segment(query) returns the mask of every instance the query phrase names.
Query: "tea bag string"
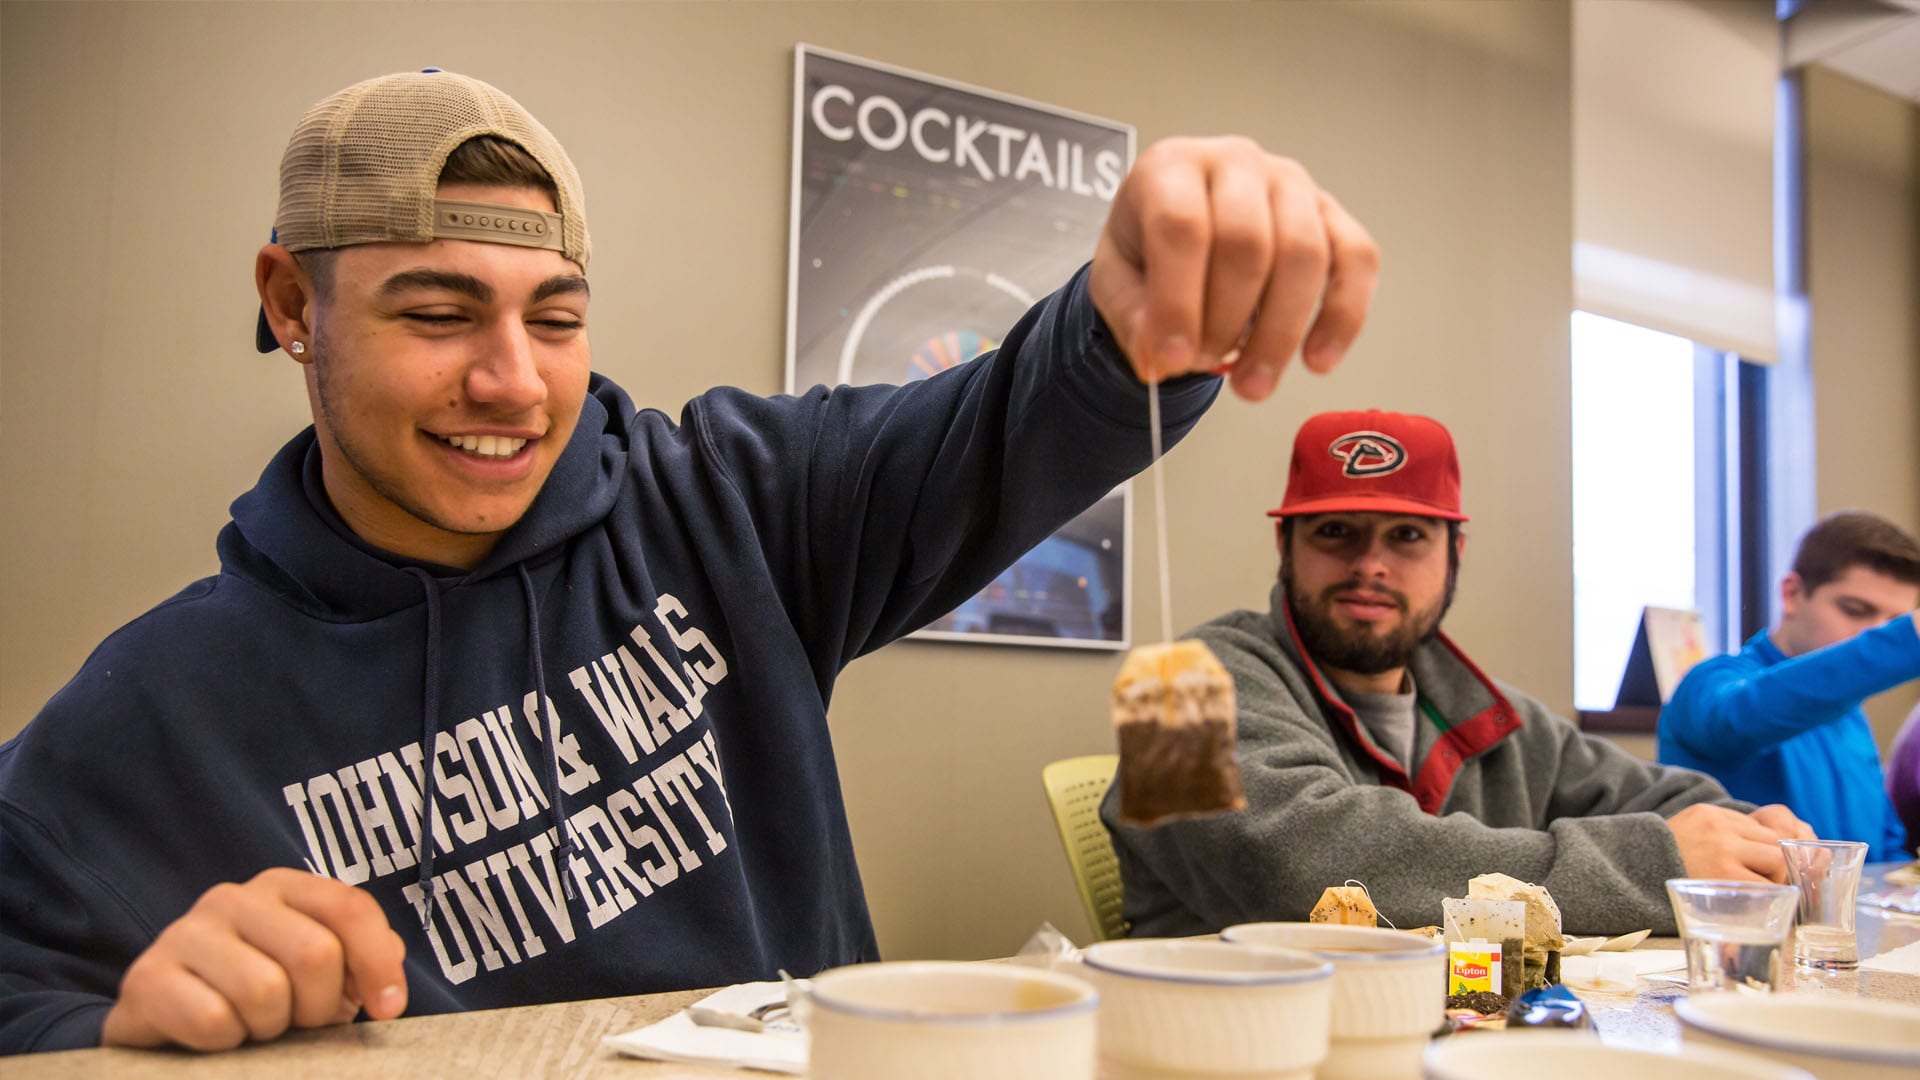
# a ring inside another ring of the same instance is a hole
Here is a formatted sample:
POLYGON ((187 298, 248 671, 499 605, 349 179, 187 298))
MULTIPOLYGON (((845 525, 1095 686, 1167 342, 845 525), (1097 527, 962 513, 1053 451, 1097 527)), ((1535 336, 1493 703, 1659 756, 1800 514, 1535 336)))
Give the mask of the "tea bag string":
MULTIPOLYGON (((1347 879, 1342 885, 1360 887, 1370 904, 1374 904, 1365 883, 1355 879, 1347 879)), ((1398 929, 1387 916, 1374 905, 1376 914, 1381 920, 1386 922, 1389 928, 1396 930, 1398 929)))
POLYGON ((1170 571, 1163 472, 1160 463, 1163 453, 1163 442, 1158 381, 1148 383, 1148 399, 1151 455, 1149 463, 1152 479, 1155 508, 1161 635, 1162 642, 1170 643, 1173 639, 1171 630, 1170 571))
MULTIPOLYGON (((1151 453, 1148 467, 1151 472, 1154 495, 1160 605, 1161 639, 1163 643, 1172 643, 1170 589, 1170 557, 1168 546, 1163 469, 1159 466, 1164 452, 1158 378, 1147 383, 1151 453)), ((1232 370, 1251 335, 1260 310, 1257 303, 1234 345, 1211 371, 1215 375, 1223 375, 1232 370)))

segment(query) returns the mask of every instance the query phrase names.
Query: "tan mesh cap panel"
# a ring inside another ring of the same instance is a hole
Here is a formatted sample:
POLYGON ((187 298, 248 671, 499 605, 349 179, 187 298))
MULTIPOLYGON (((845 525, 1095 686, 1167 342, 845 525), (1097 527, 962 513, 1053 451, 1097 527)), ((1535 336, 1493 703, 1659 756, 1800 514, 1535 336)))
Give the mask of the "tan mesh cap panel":
POLYGON ((383 76, 348 87, 313 106, 298 123, 282 159, 276 228, 277 241, 292 252, 379 242, 428 242, 437 235, 528 244, 518 227, 494 237, 470 228, 437 230, 435 198, 438 177, 451 151, 470 138, 489 134, 515 143, 530 154, 553 179, 558 193, 559 242, 531 245, 556 247, 585 270, 590 253, 581 182, 571 160, 551 132, 508 95, 479 80, 449 72, 427 71, 383 76))

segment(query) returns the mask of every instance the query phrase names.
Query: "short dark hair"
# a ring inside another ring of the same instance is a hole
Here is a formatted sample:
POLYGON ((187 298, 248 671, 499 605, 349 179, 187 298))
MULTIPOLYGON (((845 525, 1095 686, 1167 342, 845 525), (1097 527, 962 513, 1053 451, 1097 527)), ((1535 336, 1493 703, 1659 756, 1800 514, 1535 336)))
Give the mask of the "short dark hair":
POLYGON ((495 136, 483 135, 464 141, 450 153, 439 177, 439 184, 468 183, 492 186, 535 188, 545 191, 557 206, 559 202, 558 188, 549 173, 526 151, 517 144, 495 136))
POLYGON ((1858 565, 1906 584, 1920 585, 1920 542, 1890 521, 1868 511, 1851 510, 1835 513, 1821 520, 1803 536, 1791 568, 1809 593, 1858 565))
MULTIPOLYGON (((460 183, 543 190, 558 205, 558 189, 550 174, 524 149, 511 141, 491 135, 483 135, 466 140, 450 152, 439 176, 439 184, 460 183)), ((294 256, 313 283, 319 296, 325 300, 332 287, 334 258, 337 247, 298 252, 294 256)))

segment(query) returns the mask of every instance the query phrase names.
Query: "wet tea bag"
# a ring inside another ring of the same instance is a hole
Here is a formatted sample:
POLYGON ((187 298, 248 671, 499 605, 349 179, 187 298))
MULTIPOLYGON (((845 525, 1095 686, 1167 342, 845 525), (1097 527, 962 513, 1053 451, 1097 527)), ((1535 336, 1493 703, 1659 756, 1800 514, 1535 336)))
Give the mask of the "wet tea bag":
POLYGON ((1236 713, 1234 689, 1230 676, 1209 649, 1198 641, 1185 640, 1136 648, 1129 653, 1113 688, 1111 710, 1119 748, 1119 817, 1130 824, 1151 825, 1179 816, 1236 810, 1246 806, 1239 771, 1233 756, 1236 713))
POLYGON ((1236 705, 1232 676, 1201 641, 1172 639, 1170 581, 1162 455, 1158 384, 1148 384, 1151 462, 1158 547, 1162 643, 1130 650, 1112 689, 1111 712, 1119 749, 1119 818, 1132 825, 1151 826, 1176 817, 1240 810, 1246 806, 1238 766, 1234 759, 1236 705))

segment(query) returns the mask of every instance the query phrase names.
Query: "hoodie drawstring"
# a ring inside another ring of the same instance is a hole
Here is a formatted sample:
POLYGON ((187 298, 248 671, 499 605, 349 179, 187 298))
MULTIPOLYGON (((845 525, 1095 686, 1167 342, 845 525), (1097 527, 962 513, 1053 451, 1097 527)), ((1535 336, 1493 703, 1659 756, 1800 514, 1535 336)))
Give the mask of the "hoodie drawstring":
POLYGON ((418 882, 423 894, 422 929, 428 928, 436 887, 432 872, 435 853, 431 835, 431 824, 434 819, 436 790, 431 777, 435 741, 438 731, 441 632, 440 626, 439 589, 431 575, 419 568, 406 568, 422 586, 427 610, 427 631, 422 718, 422 774, 420 778, 422 793, 417 860, 419 871, 418 882))
MULTIPOLYGON (((435 852, 431 831, 438 793, 431 777, 435 742, 438 732, 441 637, 439 586, 426 570, 410 567, 405 569, 420 583, 427 605, 427 632, 422 717, 422 793, 417 858, 420 887, 423 893, 422 928, 427 929, 437 888, 433 875, 435 852)), ((583 855, 582 839, 567 823, 561 786, 554 726, 550 719, 542 653, 538 607, 534 585, 524 564, 516 564, 527 608, 529 642, 536 693, 537 734, 545 750, 549 809, 556 840, 575 856, 583 855)), ((577 897, 571 875, 562 868, 559 875, 567 901, 577 897)))
MULTIPOLYGON (((581 840, 570 828, 563 807, 564 794, 560 784, 556 742, 557 730, 549 715, 547 690, 544 677, 537 598, 531 577, 524 564, 516 564, 523 589, 528 616, 528 632, 536 694, 537 733, 546 751, 547 781, 550 799, 550 815, 557 843, 564 843, 571 854, 580 855, 581 840)), ((560 875, 566 899, 571 900, 575 897, 572 876, 563 870, 560 875)))

